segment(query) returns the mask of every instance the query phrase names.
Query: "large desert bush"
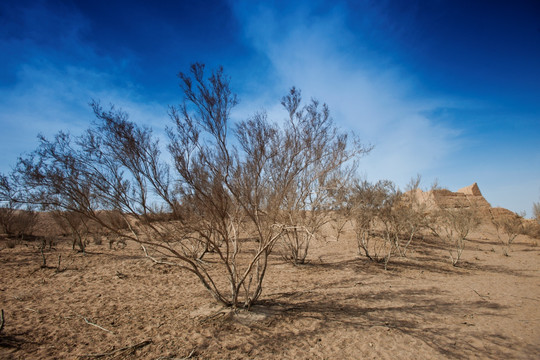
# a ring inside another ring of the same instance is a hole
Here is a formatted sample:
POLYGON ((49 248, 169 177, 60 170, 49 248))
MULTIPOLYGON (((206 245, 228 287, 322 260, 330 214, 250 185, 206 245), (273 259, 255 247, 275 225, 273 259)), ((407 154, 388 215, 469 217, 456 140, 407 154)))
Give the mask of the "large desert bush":
MULTIPOLYGON (((325 188, 354 158, 367 150, 347 135, 338 131, 332 121, 327 107, 315 101, 303 106, 299 90, 294 88, 281 100, 288 117, 281 125, 270 121, 263 111, 232 125, 230 114, 238 99, 229 87, 229 78, 219 69, 206 76, 203 64, 194 64, 188 73, 179 74, 184 97, 182 105, 169 109, 173 125, 166 130, 168 141, 165 154, 151 129, 140 126, 128 119, 128 115, 113 108, 105 110, 96 102, 91 103, 98 121, 82 135, 75 137, 63 132, 51 140, 41 137, 38 149, 18 162, 16 172, 20 182, 16 200, 67 214, 77 214, 98 224, 116 237, 137 242, 146 256, 154 261, 181 268, 194 274, 217 301, 227 306, 248 308, 259 299, 271 252, 278 240, 297 234, 312 234, 317 231, 320 221, 312 221, 313 216, 329 206, 325 188), (103 217, 103 213, 115 214, 114 218, 103 217)), ((296 259, 305 258, 302 252, 296 259)))

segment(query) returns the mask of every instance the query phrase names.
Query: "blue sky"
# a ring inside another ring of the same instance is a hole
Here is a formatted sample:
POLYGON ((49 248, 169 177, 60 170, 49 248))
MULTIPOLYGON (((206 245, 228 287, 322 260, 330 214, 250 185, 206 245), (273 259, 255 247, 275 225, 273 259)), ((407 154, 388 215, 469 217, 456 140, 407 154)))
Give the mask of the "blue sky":
POLYGON ((401 1, 153 1, 7 1, 0 4, 0 172, 8 172, 18 155, 36 148, 38 132, 50 136, 62 129, 77 133, 88 127, 94 117, 88 104, 92 98, 127 110, 132 120, 161 130, 168 124, 167 107, 181 102, 177 73, 196 61, 205 63, 212 68, 222 64, 241 100, 233 115, 236 120, 245 118, 259 110, 266 109, 272 119, 279 121, 286 116, 279 106, 280 99, 293 84, 303 90, 305 100, 314 97, 327 103, 338 126, 355 133, 376 148, 361 162, 360 173, 370 180, 388 178, 403 186, 419 172, 426 187, 437 177, 440 184, 454 191, 476 181, 490 204, 530 214, 533 201, 540 201, 540 3, 536 1, 453 1, 449 0, 401 1))

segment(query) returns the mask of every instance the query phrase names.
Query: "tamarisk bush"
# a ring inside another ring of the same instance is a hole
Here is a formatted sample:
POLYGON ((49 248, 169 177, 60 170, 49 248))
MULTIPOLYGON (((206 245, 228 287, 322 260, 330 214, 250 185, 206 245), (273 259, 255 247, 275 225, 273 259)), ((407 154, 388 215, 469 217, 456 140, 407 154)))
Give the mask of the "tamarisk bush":
POLYGON ((420 179, 418 178, 409 185, 409 191, 404 194, 391 181, 383 180, 373 184, 366 181, 358 182, 351 190, 353 195, 349 196, 352 203, 354 224, 359 253, 376 262, 383 262, 386 270, 392 256, 396 254, 402 257, 406 257, 408 247, 420 231, 426 225, 424 206, 415 198, 420 179))
MULTIPOLYGON (((265 112, 259 112, 248 119, 231 124, 231 111, 238 102, 237 97, 230 89, 230 81, 221 68, 206 76, 204 64, 193 64, 188 73, 179 73, 184 98, 181 105, 170 108, 171 127, 166 128, 168 140, 165 154, 151 129, 130 121, 127 114, 112 107, 106 111, 97 101, 91 104, 97 120, 85 133, 76 137, 60 131, 51 141, 41 136, 38 148, 28 156, 19 159, 15 172, 20 180, 17 201, 41 206, 45 209, 79 215, 92 221, 118 238, 137 242, 146 256, 153 261, 181 268, 194 274, 217 301, 225 306, 250 308, 260 297, 270 255, 277 241, 292 235, 307 250, 305 234, 315 233, 321 221, 311 221, 319 209, 330 207, 324 188, 358 156, 369 151, 355 139, 337 130, 326 106, 314 101, 303 107, 300 91, 294 88, 281 100, 289 118, 279 125, 268 120, 265 112), (102 214, 115 214, 114 219, 102 214)), ((306 257, 300 253, 292 257, 301 262, 306 257)))
POLYGON ((491 221, 494 226, 496 230, 497 238, 501 243, 503 247, 503 253, 508 256, 508 252, 512 244, 517 236, 525 232, 525 228, 523 222, 523 216, 516 214, 517 213, 506 214, 499 216, 495 216, 490 208, 490 213, 491 221))
POLYGON ((428 224, 433 234, 451 246, 448 251, 453 266, 456 266, 460 260, 465 247, 465 242, 469 232, 473 230, 479 225, 480 221, 478 217, 476 209, 469 205, 461 204, 455 208, 444 208, 437 211, 433 212, 429 218, 428 224))
POLYGON ((24 208, 22 204, 14 201, 13 196, 16 192, 16 179, 12 176, 10 177, 0 174, 0 232, 6 234, 11 237, 24 238, 25 235, 31 234, 32 231, 37 221, 37 214, 32 208, 28 207, 24 208))
POLYGON ((282 236, 282 256, 294 264, 303 264, 307 256, 311 241, 320 235, 322 227, 332 220, 331 212, 338 200, 334 195, 335 190, 343 179, 350 177, 356 168, 357 163, 353 162, 347 166, 343 166, 351 160, 369 152, 371 148, 366 148, 357 143, 352 151, 347 150, 347 136, 338 132, 331 120, 328 107, 314 100, 303 108, 300 107, 301 99, 299 91, 294 88, 282 100, 282 104, 289 114, 288 123, 283 138, 285 146, 286 161, 291 165, 286 165, 287 171, 296 173, 294 185, 284 188, 284 197, 280 213, 280 222, 285 225, 282 236))

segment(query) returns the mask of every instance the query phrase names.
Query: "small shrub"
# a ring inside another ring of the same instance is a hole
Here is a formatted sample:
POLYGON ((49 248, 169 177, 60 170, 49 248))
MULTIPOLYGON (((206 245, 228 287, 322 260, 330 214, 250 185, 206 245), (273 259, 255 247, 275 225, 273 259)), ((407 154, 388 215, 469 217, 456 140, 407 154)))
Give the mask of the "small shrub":
POLYGON ((456 266, 460 260, 465 247, 466 238, 470 232, 478 226, 480 222, 475 208, 464 205, 461 205, 456 208, 450 208, 442 209, 433 213, 429 218, 428 225, 434 235, 438 237, 451 246, 448 251, 453 266, 456 266))
POLYGON ((353 194, 350 198, 354 204, 353 219, 354 217, 354 226, 358 248, 358 254, 366 256, 370 261, 380 262, 385 261, 387 264, 389 257, 389 252, 383 238, 377 235, 376 227, 379 215, 388 199, 390 190, 394 184, 387 181, 380 181, 375 184, 364 181, 357 184, 352 190, 353 194))
POLYGON ((101 234, 93 234, 93 241, 95 245, 102 245, 102 243, 103 243, 101 234))
POLYGON ((386 269, 390 258, 395 254, 406 258, 407 250, 413 240, 425 226, 425 207, 419 200, 416 194, 421 177, 416 177, 408 187, 409 192, 403 193, 390 181, 385 180, 372 184, 364 182, 357 184, 351 199, 354 204, 354 223, 359 253, 364 255, 370 260, 384 263, 386 269))
POLYGON ((537 202, 533 203, 533 215, 538 224, 540 224, 540 202, 537 202))
POLYGON ((536 239, 540 239, 540 224, 531 220, 529 220, 524 223, 523 234, 536 239))
POLYGON ((491 221, 494 226, 495 226, 498 240, 502 244, 503 248, 503 252, 505 256, 508 256, 508 252, 512 244, 517 236, 524 233, 525 229, 522 216, 514 213, 508 214, 503 214, 499 216, 495 216, 490 209, 491 221))
POLYGON ((57 238, 53 236, 46 236, 45 239, 46 245, 48 245, 49 250, 53 249, 55 246, 57 242, 57 238))
POLYGON ((314 235, 304 228, 295 227, 291 226, 285 230, 281 238, 280 246, 281 244, 280 254, 283 259, 295 265, 305 264, 311 241, 314 235))
POLYGON ((52 212, 54 221, 62 230, 64 234, 69 234, 72 240, 72 248, 74 251, 77 245, 80 252, 85 253, 87 242, 86 237, 89 231, 89 218, 76 211, 66 211, 58 210, 52 212))

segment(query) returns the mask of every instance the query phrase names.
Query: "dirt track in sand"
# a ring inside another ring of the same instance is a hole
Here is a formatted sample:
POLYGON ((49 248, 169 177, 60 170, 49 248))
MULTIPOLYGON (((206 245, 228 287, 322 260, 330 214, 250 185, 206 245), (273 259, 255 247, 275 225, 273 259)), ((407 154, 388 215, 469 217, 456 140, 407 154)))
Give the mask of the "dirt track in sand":
POLYGON ((0 336, 0 359, 89 359, 87 355, 107 354, 100 359, 168 359, 189 357, 196 359, 417 359, 447 358, 536 359, 540 353, 540 250, 539 241, 520 235, 506 257, 490 229, 470 235, 460 268, 451 266, 446 251, 437 240, 427 240, 413 244, 408 258, 393 260, 388 271, 357 256, 355 245, 351 239, 314 244, 307 266, 292 266, 274 255, 266 279, 261 303, 251 311, 232 314, 222 311, 194 276, 186 272, 151 263, 135 244, 120 250, 109 250, 106 245, 90 245, 86 256, 72 252, 67 242, 46 253, 50 268, 40 269, 41 256, 32 243, 20 244, 11 249, 0 243, 0 306, 5 312, 5 327, 0 336), (61 272, 55 270, 60 254, 61 272))

